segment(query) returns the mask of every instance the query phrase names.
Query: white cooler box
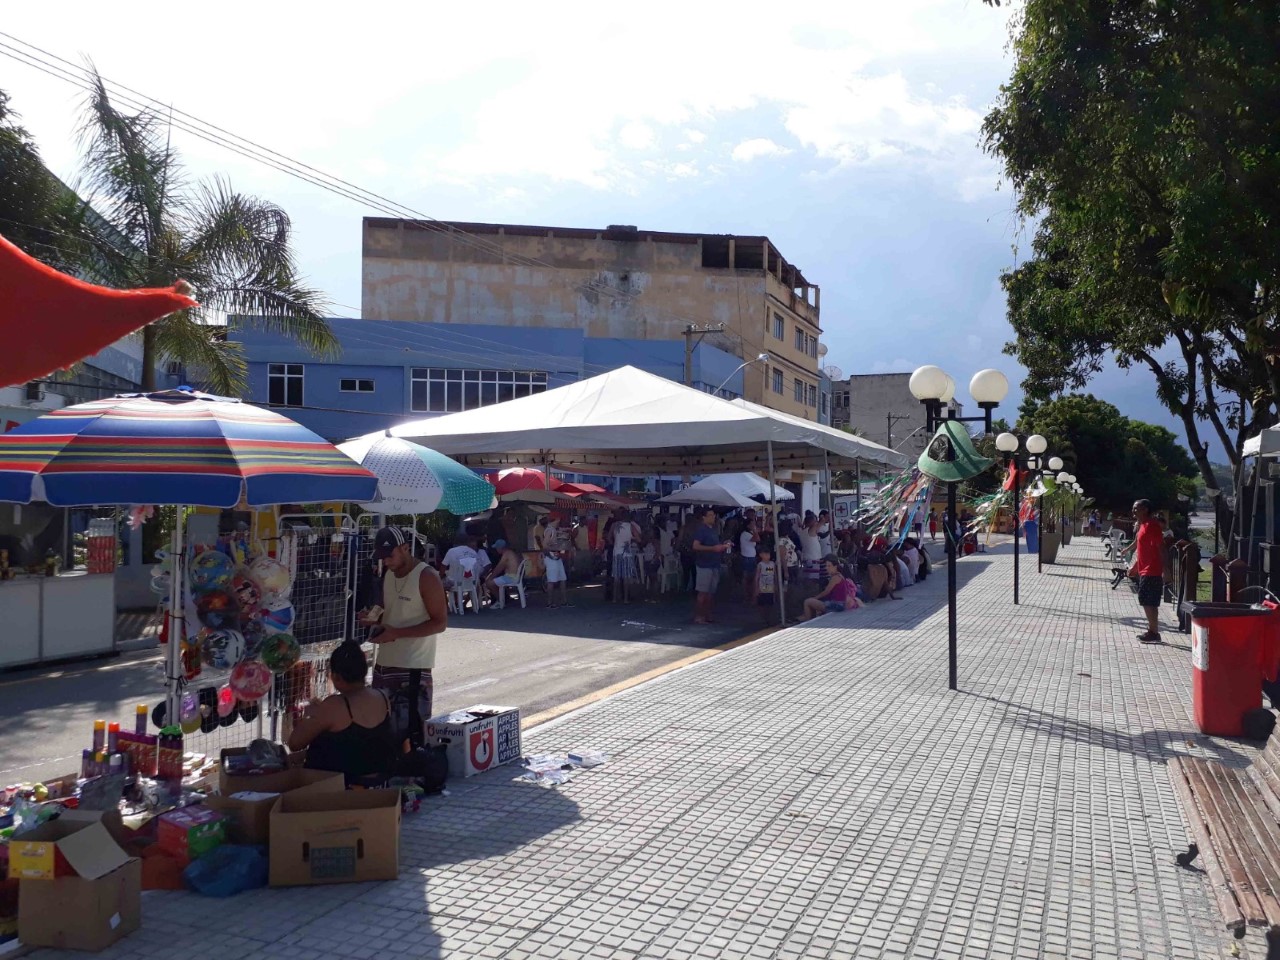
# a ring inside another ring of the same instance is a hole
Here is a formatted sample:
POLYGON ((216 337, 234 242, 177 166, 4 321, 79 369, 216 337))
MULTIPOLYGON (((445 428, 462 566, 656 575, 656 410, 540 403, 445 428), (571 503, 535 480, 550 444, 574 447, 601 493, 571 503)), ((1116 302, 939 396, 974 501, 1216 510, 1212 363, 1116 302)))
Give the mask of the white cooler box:
POLYGON ((449 775, 467 777, 519 759, 521 755, 521 734, 520 711, 514 707, 483 705, 476 705, 429 719, 426 726, 427 743, 448 742, 449 775))

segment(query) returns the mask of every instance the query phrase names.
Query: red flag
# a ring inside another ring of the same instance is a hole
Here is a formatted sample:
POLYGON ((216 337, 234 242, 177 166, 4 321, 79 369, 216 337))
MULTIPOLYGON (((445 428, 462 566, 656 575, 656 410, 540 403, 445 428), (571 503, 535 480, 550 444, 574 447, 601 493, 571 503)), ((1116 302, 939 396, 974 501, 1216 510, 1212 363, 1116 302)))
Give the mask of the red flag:
POLYGON ((185 283, 166 289, 115 290, 90 284, 55 270, 28 255, 0 235, 0 328, 4 337, 0 358, 0 385, 17 385, 73 365, 122 337, 172 312, 198 305, 186 293, 189 289, 185 283))

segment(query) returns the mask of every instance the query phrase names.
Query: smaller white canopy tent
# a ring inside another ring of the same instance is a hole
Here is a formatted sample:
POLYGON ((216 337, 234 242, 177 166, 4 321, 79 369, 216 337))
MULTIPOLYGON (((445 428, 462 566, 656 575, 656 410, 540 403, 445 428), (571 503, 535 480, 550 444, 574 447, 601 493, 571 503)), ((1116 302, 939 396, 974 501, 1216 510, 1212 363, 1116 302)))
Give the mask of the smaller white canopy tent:
POLYGON ((1280 456, 1280 426, 1273 426, 1263 430, 1260 434, 1249 439, 1243 444, 1242 455, 1246 457, 1258 456, 1269 457, 1275 457, 1280 456))
MULTIPOLYGON (((768 497, 770 486, 768 481, 754 474, 740 473, 708 476, 659 500, 663 504, 710 505, 748 508, 761 506, 752 496, 768 497)), ((794 494, 779 486, 776 490, 776 500, 794 499, 794 494)))

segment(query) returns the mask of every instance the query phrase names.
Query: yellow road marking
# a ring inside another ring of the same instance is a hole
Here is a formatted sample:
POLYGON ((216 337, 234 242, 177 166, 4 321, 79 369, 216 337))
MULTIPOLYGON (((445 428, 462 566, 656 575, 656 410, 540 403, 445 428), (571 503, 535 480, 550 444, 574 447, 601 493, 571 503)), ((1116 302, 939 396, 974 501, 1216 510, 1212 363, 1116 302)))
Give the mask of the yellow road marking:
POLYGON ((524 718, 522 722, 522 732, 529 732, 535 727, 663 675, 708 658, 770 635, 784 628, 770 627, 752 634, 709 648, 704 649, 684 658, 649 670, 571 701, 552 707, 539 713, 524 718))

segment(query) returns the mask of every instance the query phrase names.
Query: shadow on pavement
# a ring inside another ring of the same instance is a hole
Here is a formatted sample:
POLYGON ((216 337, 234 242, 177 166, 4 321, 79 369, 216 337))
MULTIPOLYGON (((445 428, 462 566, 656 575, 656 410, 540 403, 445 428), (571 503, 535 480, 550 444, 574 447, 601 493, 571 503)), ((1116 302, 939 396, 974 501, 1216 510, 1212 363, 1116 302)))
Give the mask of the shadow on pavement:
POLYGON ((1039 734, 1107 749, 1163 763, 1173 756, 1186 755, 1192 743, 1228 766, 1245 766, 1250 758, 1231 748, 1229 744, 1184 730, 1156 729, 1130 734, 1088 723, 1082 720, 1050 713, 1018 703, 983 694, 974 694, 977 698, 1006 707, 1005 719, 1017 726, 1039 734), (1184 749, 1169 749, 1180 744, 1184 749))

